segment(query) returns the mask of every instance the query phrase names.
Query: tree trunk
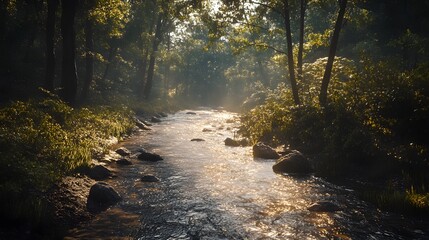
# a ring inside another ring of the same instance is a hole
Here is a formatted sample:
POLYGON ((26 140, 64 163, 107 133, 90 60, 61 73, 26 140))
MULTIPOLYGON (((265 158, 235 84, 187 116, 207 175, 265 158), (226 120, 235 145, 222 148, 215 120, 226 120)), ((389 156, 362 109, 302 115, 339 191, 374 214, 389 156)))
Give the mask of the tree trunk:
POLYGON ((154 70, 156 57, 158 49, 158 47, 161 42, 162 25, 163 21, 162 16, 159 16, 158 19, 155 32, 155 37, 154 35, 152 50, 149 61, 148 73, 146 83, 144 89, 144 96, 147 100, 148 99, 152 88, 153 82, 154 70))
POLYGON ((146 46, 144 49, 141 66, 140 67, 141 85, 140 96, 143 97, 144 95, 144 91, 147 80, 147 70, 148 60, 149 50, 149 46, 146 46))
POLYGON ((299 44, 297 60, 298 79, 301 81, 303 80, 303 68, 302 70, 303 64, 303 53, 304 33, 305 30, 304 27, 305 20, 305 16, 307 1, 305 0, 301 0, 300 3, 300 27, 299 40, 299 44))
POLYGON ((54 44, 55 28, 55 21, 56 13, 58 5, 58 0, 47 0, 47 6, 48 8, 46 22, 46 55, 45 84, 45 88, 50 91, 54 90, 55 66, 55 48, 54 44))
POLYGON ((85 36, 85 61, 86 69, 83 89, 82 92, 82 100, 85 101, 87 100, 89 92, 89 90, 93 80, 94 64, 94 54, 93 56, 94 51, 93 30, 93 22, 90 16, 89 12, 92 8, 93 6, 93 2, 92 0, 88 0, 87 5, 88 3, 88 10, 87 15, 85 21, 85 26, 84 30, 85 36))
POLYGON ((342 24, 344 18, 347 2, 347 0, 339 0, 340 9, 338 15, 335 25, 334 32, 332 37, 330 46, 328 59, 327 63, 322 82, 320 95, 319 96, 319 102, 321 106, 326 106, 327 102, 327 93, 329 82, 330 82, 332 69, 335 56, 342 24))
POLYGON ((77 88, 77 75, 75 59, 75 40, 74 21, 77 5, 77 0, 62 0, 61 32, 63 40, 62 75, 62 96, 63 100, 72 105, 74 105, 76 100, 77 88))
MULTIPOLYGON (((171 63, 168 59, 167 62, 165 72, 164 85, 164 89, 163 94, 165 99, 169 98, 168 97, 169 87, 169 82, 171 75, 171 63)), ((169 55, 171 48, 171 37, 169 33, 167 36, 167 51, 169 55)))
POLYGON ((101 79, 101 82, 104 83, 107 77, 114 58, 117 52, 118 48, 119 47, 115 47, 117 46, 112 44, 110 47, 108 58, 108 59, 105 70, 101 79))
POLYGON ((293 95, 294 103, 296 104, 300 104, 299 96, 298 91, 296 80, 295 78, 294 65, 293 55, 292 42, 291 32, 289 11, 290 11, 288 3, 288 0, 284 0, 284 20, 286 33, 287 41, 287 51, 288 65, 290 77, 290 81, 293 95))

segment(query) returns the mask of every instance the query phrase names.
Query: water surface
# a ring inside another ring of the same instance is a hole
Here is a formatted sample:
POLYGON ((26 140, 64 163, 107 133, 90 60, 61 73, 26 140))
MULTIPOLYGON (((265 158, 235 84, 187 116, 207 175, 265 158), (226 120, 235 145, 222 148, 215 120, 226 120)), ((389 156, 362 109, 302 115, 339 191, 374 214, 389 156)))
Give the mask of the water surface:
POLYGON ((237 122, 231 121, 236 115, 228 112, 205 109, 196 111, 194 116, 182 111, 163 119, 162 123, 154 125, 150 133, 145 132, 125 142, 125 146, 135 152, 140 146, 162 155, 165 160, 161 162, 149 163, 133 159, 134 165, 118 168, 118 178, 112 182, 124 197, 123 201, 117 206, 99 215, 97 219, 70 231, 71 237, 79 238, 83 236, 94 237, 125 239, 290 239, 428 239, 426 223, 377 210, 375 207, 358 199, 353 191, 344 187, 335 185, 313 176, 298 178, 273 174, 272 168, 273 161, 268 160, 254 159, 250 147, 229 147, 224 145, 223 140, 227 137, 233 137, 237 129, 237 122), (322 200, 327 200, 338 204, 343 211, 333 213, 314 213, 306 210, 311 204, 322 200), (162 180, 158 183, 144 183, 139 181, 139 177, 146 174, 154 174, 162 180), (203 138, 204 142, 190 142, 194 138, 203 138))

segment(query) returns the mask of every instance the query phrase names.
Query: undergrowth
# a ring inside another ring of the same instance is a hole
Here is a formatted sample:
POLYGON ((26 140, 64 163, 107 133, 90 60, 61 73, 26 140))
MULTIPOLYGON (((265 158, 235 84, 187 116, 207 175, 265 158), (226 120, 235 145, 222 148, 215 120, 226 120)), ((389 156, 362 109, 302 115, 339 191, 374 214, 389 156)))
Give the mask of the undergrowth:
POLYGON ((0 215, 12 222, 17 221, 29 222, 37 225, 37 221, 42 221, 42 215, 47 213, 41 200, 50 187, 64 176, 73 172, 76 168, 88 165, 94 154, 106 149, 108 143, 106 139, 113 137, 120 138, 124 135, 129 133, 134 126, 133 113, 125 107, 115 107, 99 106, 80 108, 72 108, 55 96, 51 96, 43 99, 33 99, 25 102, 17 101, 0 108, 0 215))
MULTIPOLYGON (((325 108, 318 105, 318 94, 320 87, 320 67, 325 65, 323 59, 304 66, 306 80, 300 83, 300 92, 303 104, 297 106, 293 104, 291 91, 283 85, 274 90, 267 90, 267 98, 264 104, 256 107, 242 116, 241 132, 254 142, 263 141, 276 145, 284 144, 290 148, 299 150, 310 156, 313 161, 317 175, 329 177, 346 177, 363 178, 369 181, 388 181, 393 178, 400 178, 404 188, 396 193, 388 192, 370 198, 380 205, 389 205, 388 200, 394 205, 406 204, 423 210, 429 208, 427 197, 429 189, 429 142, 427 137, 429 133, 429 73, 426 65, 407 71, 401 71, 388 61, 374 62, 365 58, 360 63, 353 64, 348 60, 340 58, 336 62, 330 87, 330 102, 325 108)), ((402 208, 397 209, 412 209, 407 207, 402 208)))

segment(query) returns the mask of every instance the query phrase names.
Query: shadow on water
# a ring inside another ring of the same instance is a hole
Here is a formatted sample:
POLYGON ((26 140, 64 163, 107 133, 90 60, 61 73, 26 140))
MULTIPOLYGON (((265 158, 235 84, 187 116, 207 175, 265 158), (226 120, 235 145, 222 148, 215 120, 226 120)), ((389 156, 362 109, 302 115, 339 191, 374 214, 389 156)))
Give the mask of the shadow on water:
POLYGON ((154 126, 152 131, 135 137, 122 144, 134 153, 141 147, 162 155, 165 160, 160 162, 144 162, 133 158, 133 165, 120 167, 117 172, 118 178, 111 182, 123 197, 122 201, 114 207, 98 215, 96 219, 70 231, 70 239, 89 238, 122 239, 314 239, 423 239, 427 236, 425 223, 382 212, 357 198, 353 191, 312 176, 294 177, 274 174, 272 170, 273 161, 254 161, 250 147, 226 147, 222 141, 227 137, 232 137, 238 124, 230 120, 236 115, 226 112, 217 112, 209 110, 199 110, 192 114, 188 114, 184 111, 170 116, 161 123, 154 126), (317 213, 306 210, 312 203, 323 200, 333 202, 340 207, 341 211, 330 213, 317 213), (138 179, 144 175, 154 175, 162 180, 159 182, 142 182, 138 179), (190 142, 196 138, 204 139, 204 141, 190 142))

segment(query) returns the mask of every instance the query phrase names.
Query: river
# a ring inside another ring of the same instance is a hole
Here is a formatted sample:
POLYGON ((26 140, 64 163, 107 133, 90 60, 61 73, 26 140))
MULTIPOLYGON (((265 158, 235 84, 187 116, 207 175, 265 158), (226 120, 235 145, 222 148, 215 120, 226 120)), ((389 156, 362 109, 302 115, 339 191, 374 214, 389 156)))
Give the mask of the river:
POLYGON ((233 113, 204 109, 198 109, 193 116, 182 111, 164 118, 162 122, 151 127, 152 131, 142 132, 121 144, 134 152, 141 147, 161 155, 165 161, 157 162, 144 162, 132 158, 134 165, 117 168, 117 178, 110 181, 123 196, 123 200, 116 206, 100 214, 91 221, 71 230, 67 239, 99 238, 104 239, 303 239, 429 239, 429 231, 424 222, 381 211, 366 202, 359 200, 353 190, 327 182, 320 178, 312 176, 298 178, 274 174, 272 170, 273 161, 253 159, 251 147, 226 147, 223 142, 226 137, 233 137, 238 123, 230 120, 237 116, 233 113), (308 211, 307 207, 313 203, 322 200, 331 201, 340 206, 342 210, 334 213, 317 213, 308 211), (139 180, 141 175, 153 174, 162 180, 157 183, 146 183, 139 180), (190 142, 194 137, 206 140, 201 142, 190 142))

